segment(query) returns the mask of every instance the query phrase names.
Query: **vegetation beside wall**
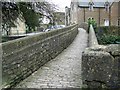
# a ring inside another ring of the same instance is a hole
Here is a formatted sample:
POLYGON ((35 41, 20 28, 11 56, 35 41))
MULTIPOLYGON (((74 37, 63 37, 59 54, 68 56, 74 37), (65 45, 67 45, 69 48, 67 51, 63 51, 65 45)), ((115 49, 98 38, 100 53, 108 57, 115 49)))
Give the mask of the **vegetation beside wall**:
POLYGON ((120 42, 120 35, 119 37, 120 31, 120 27, 114 26, 109 26, 111 27, 105 26, 101 26, 103 27, 99 27, 95 29, 95 32, 98 39, 98 43, 101 44, 105 45, 108 44, 119 44, 120 42))

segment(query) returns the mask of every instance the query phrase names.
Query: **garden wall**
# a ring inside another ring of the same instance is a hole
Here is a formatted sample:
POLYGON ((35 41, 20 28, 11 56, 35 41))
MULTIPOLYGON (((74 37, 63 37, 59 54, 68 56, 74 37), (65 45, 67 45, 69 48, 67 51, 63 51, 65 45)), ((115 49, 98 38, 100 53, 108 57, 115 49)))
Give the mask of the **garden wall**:
POLYGON ((59 54, 66 48, 70 45, 76 36, 78 32, 77 25, 72 25, 74 26, 69 26, 62 29, 55 30, 48 32, 43 33, 32 36, 30 36, 22 38, 7 42, 3 43, 2 44, 3 53, 2 60, 3 58, 2 64, 2 68, 3 72, 2 73, 3 83, 3 87, 9 87, 13 86, 30 75, 39 68, 50 60, 54 58, 59 54))
POLYGON ((95 35, 94 29, 91 27, 89 30, 89 47, 83 52, 82 57, 82 76, 83 84, 87 85, 87 87, 92 88, 120 88, 120 81, 119 77, 120 78, 119 74, 120 74, 120 44, 115 44, 105 45, 107 46, 103 45, 99 45, 96 40, 97 40, 96 36, 95 35))

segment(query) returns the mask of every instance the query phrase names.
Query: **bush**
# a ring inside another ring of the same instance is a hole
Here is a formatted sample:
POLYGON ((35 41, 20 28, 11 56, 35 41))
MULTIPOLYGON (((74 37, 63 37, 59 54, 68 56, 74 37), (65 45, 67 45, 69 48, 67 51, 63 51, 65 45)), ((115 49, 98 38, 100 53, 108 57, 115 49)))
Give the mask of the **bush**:
POLYGON ((118 44, 119 43, 120 45, 120 35, 119 37, 120 31, 120 27, 114 26, 109 26, 111 27, 105 26, 101 26, 103 27, 99 27, 95 29, 96 36, 97 36, 99 44, 118 44))
POLYGON ((100 38, 99 37, 98 42, 101 44, 116 44, 120 42, 120 36, 110 35, 105 35, 105 34, 100 38))
POLYGON ((102 27, 97 27, 95 31, 97 33, 99 33, 101 30, 103 34, 107 34, 116 35, 120 34, 120 27, 116 26, 100 26, 102 27))

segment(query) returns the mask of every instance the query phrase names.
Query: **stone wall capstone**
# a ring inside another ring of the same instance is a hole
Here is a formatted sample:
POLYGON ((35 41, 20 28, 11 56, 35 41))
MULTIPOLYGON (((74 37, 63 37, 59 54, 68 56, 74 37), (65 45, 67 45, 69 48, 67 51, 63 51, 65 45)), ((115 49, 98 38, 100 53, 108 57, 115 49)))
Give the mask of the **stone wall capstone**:
POLYGON ((116 45, 112 45, 112 46, 110 45, 102 47, 101 45, 95 46, 97 47, 93 47, 85 48, 87 49, 83 52, 82 57, 82 77, 83 83, 87 85, 88 87, 93 88, 99 88, 97 87, 105 88, 103 87, 112 88, 120 88, 120 75, 119 77, 120 71, 120 49, 117 47, 120 47, 120 45, 118 44, 116 45), (116 50, 115 48, 116 46, 116 50))
POLYGON ((89 42, 89 47, 91 47, 97 45, 98 45, 97 36, 96 38, 95 32, 92 25, 90 25, 89 34, 89 40, 88 38, 89 42))

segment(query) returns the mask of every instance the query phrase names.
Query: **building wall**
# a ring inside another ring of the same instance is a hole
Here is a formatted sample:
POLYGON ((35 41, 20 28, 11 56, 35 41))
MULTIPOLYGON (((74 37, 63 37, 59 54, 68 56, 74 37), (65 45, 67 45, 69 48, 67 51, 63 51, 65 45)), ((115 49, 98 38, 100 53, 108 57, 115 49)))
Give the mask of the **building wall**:
POLYGON ((78 11, 78 22, 79 24, 83 22, 84 22, 84 9, 80 8, 82 9, 79 8, 78 11))
POLYGON ((83 22, 87 22, 88 18, 92 18, 90 17, 94 18, 98 25, 99 25, 99 22, 101 26, 104 25, 104 21, 105 19, 109 19, 109 13, 107 12, 102 8, 94 8, 94 10, 93 11, 89 11, 89 9, 87 8, 82 8, 78 9, 78 23, 81 24, 83 22))
MULTIPOLYGON (((84 22, 87 22, 88 18, 92 17, 93 18, 96 20, 98 27, 100 23, 100 26, 104 26, 105 20, 109 20, 110 23, 108 24, 114 25, 118 25, 118 16, 119 18, 118 14, 119 10, 118 11, 119 8, 117 7, 120 7, 118 3, 119 2, 114 2, 111 7, 111 11, 105 11, 105 8, 94 8, 94 10, 93 11, 89 11, 89 8, 84 8, 78 7, 77 10, 75 10, 75 5, 72 5, 71 6, 72 9, 72 6, 74 6, 74 7, 71 11, 71 21, 72 23, 76 22, 76 23, 80 24, 84 22)), ((73 3, 71 4, 75 4, 77 3, 73 3)))
POLYGON ((118 2, 114 2, 112 6, 111 7, 111 25, 118 25, 118 2))
POLYGON ((119 0, 118 9, 118 17, 119 21, 118 24, 120 27, 120 2, 119 0))
MULTIPOLYGON (((109 12, 105 11, 105 9, 104 8, 100 8, 100 26, 104 26, 105 19, 109 20, 110 23, 109 12)), ((98 18, 99 18, 99 17, 98 16, 98 18)))
POLYGON ((119 0, 118 7, 118 13, 120 19, 120 2, 119 0))
POLYGON ((87 23, 88 18, 93 17, 91 18, 95 18, 94 19, 98 24, 98 20, 99 16, 98 18, 99 14, 98 16, 99 12, 98 14, 98 9, 94 8, 94 11, 89 11, 89 9, 87 7, 85 10, 85 20, 87 23))

